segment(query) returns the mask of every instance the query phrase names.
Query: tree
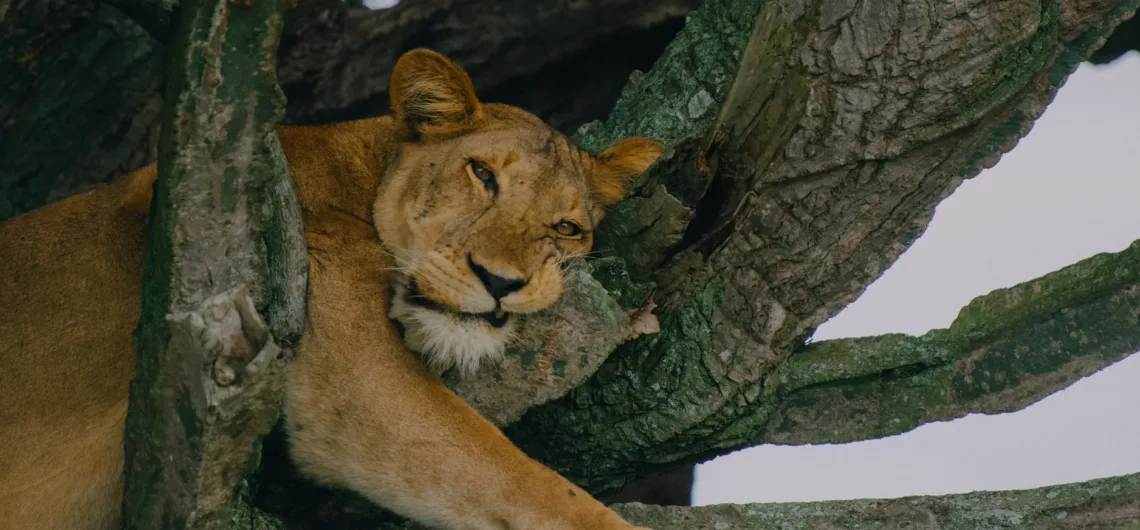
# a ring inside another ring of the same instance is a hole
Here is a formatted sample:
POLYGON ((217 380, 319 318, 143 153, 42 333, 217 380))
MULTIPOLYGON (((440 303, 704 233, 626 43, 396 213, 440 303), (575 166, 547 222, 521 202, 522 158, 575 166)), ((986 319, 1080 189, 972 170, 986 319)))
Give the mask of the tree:
MULTIPOLYGON (((450 383, 529 453, 598 495, 610 495, 630 479, 759 443, 833 443, 889 436, 931 421, 1021 408, 1140 349, 1140 242, 1117 254, 1095 256, 1039 279, 977 298, 949 328, 918 337, 896 335, 809 343, 812 330, 853 300, 922 233, 939 201, 1017 144, 1071 72, 1140 6, 1137 0, 950 3, 705 0, 647 71, 631 79, 606 122, 588 123, 576 136, 583 148, 596 149, 631 133, 659 138, 673 149, 638 182, 632 197, 610 212, 597 243, 606 258, 588 262, 561 303, 534 323, 499 373, 450 383), (641 320, 653 304, 661 330, 629 340, 631 320, 641 320)), ((168 76, 167 109, 185 100, 205 74, 181 52, 213 32, 188 32, 194 14, 226 2, 187 0, 176 17, 165 2, 119 0, 108 5, 16 2, 6 17, 0 45, 0 64, 22 64, 9 91, 56 105, 0 108, 7 120, 0 146, 6 216, 76 187, 56 183, 80 165, 80 183, 98 180, 143 155, 154 113, 162 76, 168 76), (35 141, 28 155, 13 157, 15 137, 47 123, 61 156, 50 159, 35 141), (60 81, 94 76, 73 95, 60 81), (28 45, 29 27, 56 25, 28 45), (170 43, 159 39, 176 23, 184 27, 170 43)), ((510 75, 566 80, 540 65, 583 55, 629 27, 660 28, 695 3, 662 3, 652 7, 616 0, 577 9, 614 15, 573 45, 554 32, 525 50, 509 51, 520 33, 443 31, 457 21, 483 21, 519 29, 529 24, 503 14, 527 12, 532 32, 576 26, 556 2, 520 3, 503 0, 445 10, 443 2, 423 2, 372 15, 314 0, 297 6, 285 27, 277 73, 291 100, 308 104, 291 111, 293 121, 338 119, 379 110, 386 66, 360 63, 409 45, 438 41, 487 84, 524 102, 535 94, 511 86, 510 75), (417 21, 405 27, 384 26, 399 16, 417 21), (399 35, 387 44, 373 39, 387 30, 399 35)), ((817 503, 809 516, 800 506, 762 506, 680 509, 622 507, 630 519, 663 528, 761 528, 767 525, 849 528, 946 527, 983 518, 996 527, 1123 527, 1140 521, 1136 475, 1032 492, 1008 492, 909 502, 817 503)), ((223 492, 222 512, 234 528, 319 525, 324 520, 403 527, 338 492, 314 492, 284 475, 271 438, 260 474, 247 482, 190 484, 199 499, 223 492)), ((234 283, 277 286, 225 299, 257 352, 292 339, 274 327, 275 302, 296 300, 297 267, 252 270, 234 283), (251 307, 271 317, 263 327, 251 307)), ((265 140, 276 118, 261 112, 236 133, 265 156, 242 197, 287 213, 290 194, 252 193, 280 180, 280 157, 265 140)), ((601 92, 537 109, 568 127, 607 94, 601 92)), ((204 449, 243 463, 252 457, 247 446, 226 448, 200 437, 193 451, 177 450, 175 459, 200 463, 204 449)), ((255 10, 262 18, 230 16, 224 38, 279 19, 265 1, 227 11, 255 10)), ((229 146, 167 133, 159 152, 224 152, 229 146)), ((225 80, 271 96, 272 82, 248 69, 225 80)), ((195 182, 171 157, 163 178, 170 190, 195 182)), ((296 220, 281 214, 259 224, 267 234, 295 233, 296 220)), ((170 194, 170 209, 187 217, 201 207, 170 194)), ((189 286, 195 285, 191 273, 152 266, 189 286)), ((148 273, 147 289, 162 289, 169 276, 148 273)), ((161 126, 178 132, 177 114, 168 110, 161 126)), ((165 263, 158 238, 151 264, 165 263)), ((215 61, 238 60, 216 47, 215 61)), ((272 48, 259 48, 259 60, 272 59, 272 48)), ((144 321, 143 336, 162 321, 144 321)), ((272 406, 253 414, 272 420, 272 406)), ((159 303, 151 311, 186 309, 159 303)), ((565 90, 583 91, 581 78, 565 90)))

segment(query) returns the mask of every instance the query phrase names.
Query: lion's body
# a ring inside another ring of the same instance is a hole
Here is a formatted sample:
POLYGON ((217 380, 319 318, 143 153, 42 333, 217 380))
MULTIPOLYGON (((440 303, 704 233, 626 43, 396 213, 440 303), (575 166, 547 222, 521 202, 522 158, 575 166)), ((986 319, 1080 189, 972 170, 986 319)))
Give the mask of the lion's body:
POLYGON ((131 333, 139 315, 143 224, 111 204, 126 197, 126 181, 55 204, 0 225, 0 334, 0 503, 0 528, 107 528, 114 520, 114 512, 106 507, 119 495, 122 460, 122 427, 125 419, 128 384, 135 368, 131 333))
MULTIPOLYGON (((529 282, 502 296, 494 295, 491 307, 523 312, 541 309, 553 302, 538 289, 560 289, 560 278, 538 286, 550 259, 510 245, 476 247, 477 270, 469 246, 461 252, 427 238, 479 225, 477 218, 456 220, 451 212, 434 222, 426 212, 439 190, 414 190, 422 172, 461 149, 498 149, 508 161, 495 167, 502 177, 539 130, 532 117, 512 108, 480 106, 479 135, 491 130, 483 146, 467 146, 468 136, 428 141, 410 140, 398 115, 324 127, 282 128, 279 133, 303 208, 310 263, 309 319, 297 360, 290 366, 285 411, 293 458, 304 472, 321 482, 350 488, 393 510, 428 524, 450 528, 628 529, 632 527, 568 481, 523 455, 496 429, 445 388, 404 346, 404 338, 388 318, 393 274, 404 274, 421 284, 432 302, 472 313, 438 313, 467 326, 480 326, 493 337, 498 328, 470 315, 485 312, 486 292, 462 294, 474 280, 450 271, 455 288, 443 289, 438 265, 424 273, 423 245, 431 244, 432 254, 463 256, 479 278, 483 264, 496 275, 519 271, 529 282), (427 217, 426 235, 415 233, 421 217, 427 217)), ((122 438, 134 361, 133 330, 139 318, 146 224, 155 169, 152 165, 107 185, 0 224, 0 529, 110 530, 117 523, 122 491, 122 438)), ((589 201, 578 184, 561 191, 546 181, 542 194, 565 195, 574 215, 590 217, 589 201)), ((446 191, 447 207, 471 215, 473 192, 446 191)), ((504 183, 493 198, 509 209, 508 200, 535 200, 535 193, 519 196, 504 183)), ((522 225, 500 227, 518 238, 531 232, 522 225)), ((474 231, 459 240, 480 237, 474 231)))

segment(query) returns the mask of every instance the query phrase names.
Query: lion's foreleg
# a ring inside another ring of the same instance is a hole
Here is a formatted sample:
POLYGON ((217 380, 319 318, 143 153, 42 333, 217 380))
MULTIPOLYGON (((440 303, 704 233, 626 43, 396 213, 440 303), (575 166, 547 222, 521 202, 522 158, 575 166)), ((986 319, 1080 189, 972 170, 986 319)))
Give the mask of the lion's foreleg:
POLYGON ((288 426, 292 456, 302 470, 322 482, 352 489, 393 511, 426 524, 453 529, 601 530, 634 528, 581 489, 522 453, 504 435, 420 366, 417 359, 405 351, 395 330, 384 316, 385 285, 364 261, 357 267, 326 257, 313 265, 309 316, 311 324, 296 362, 291 366, 287 403, 288 426))

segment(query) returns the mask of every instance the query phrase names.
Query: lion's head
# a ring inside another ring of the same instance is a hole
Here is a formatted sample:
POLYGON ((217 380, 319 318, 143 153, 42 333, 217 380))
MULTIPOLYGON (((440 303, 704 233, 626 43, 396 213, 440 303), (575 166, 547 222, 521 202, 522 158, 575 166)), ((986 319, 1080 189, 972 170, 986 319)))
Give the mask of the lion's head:
POLYGON ((479 102, 467 75, 458 65, 436 52, 417 50, 405 54, 394 67, 389 92, 396 131, 396 154, 381 182, 373 213, 381 239, 398 264, 390 315, 404 326, 407 346, 424 354, 428 363, 438 370, 455 366, 465 373, 475 370, 484 358, 499 356, 514 330, 512 314, 536 312, 550 307, 563 292, 563 268, 572 260, 588 253, 604 208, 622 199, 630 180, 644 171, 663 152, 662 144, 643 138, 628 138, 593 157, 533 115, 515 107, 479 102))

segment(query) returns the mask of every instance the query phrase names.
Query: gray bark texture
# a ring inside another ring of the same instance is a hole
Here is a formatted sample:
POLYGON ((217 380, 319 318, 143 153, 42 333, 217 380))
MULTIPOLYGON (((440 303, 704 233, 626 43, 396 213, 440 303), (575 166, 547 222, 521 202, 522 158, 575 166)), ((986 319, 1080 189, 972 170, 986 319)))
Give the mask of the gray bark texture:
MULTIPOLYGON (((1134 2, 941 2, 769 2, 705 1, 650 72, 631 82, 607 123, 586 127, 579 140, 592 149, 631 133, 656 137, 675 147, 672 155, 647 173, 634 195, 608 216, 598 240, 628 264, 631 281, 654 284, 661 332, 621 345, 592 379, 561 399, 532 410, 505 430, 525 450, 596 493, 612 493, 631 477, 680 462, 691 462, 761 442, 818 443, 893 435, 928 421, 977 412, 1020 408, 1136 350, 1126 311, 1120 327, 1103 328, 1095 318, 1082 331, 1123 337, 1110 355, 1084 356, 1099 347, 1095 341, 1001 353, 1019 340, 1006 335, 1012 328, 1047 335, 1049 330, 1029 330, 1104 293, 1093 286, 1032 311, 1032 295, 1015 288, 974 302, 950 330, 929 339, 955 344, 940 353, 924 347, 872 356, 851 344, 803 346, 813 329, 853 300, 923 232, 937 204, 963 180, 993 164, 1025 134, 1068 75, 1138 3, 1134 2), (874 404, 879 405, 839 431, 823 423, 874 404), (788 374, 806 362, 802 400, 788 374), (895 396, 907 392, 924 395, 911 409, 895 396), (810 363, 823 356, 842 364, 822 371, 810 363), (865 393, 851 398, 835 388, 846 385, 865 393), (1005 305, 1022 308, 1009 314, 991 308, 1005 305), (1019 314, 1018 324, 999 324, 1019 314)), ((1135 267, 1133 254, 1106 273, 1108 278, 1135 267)))
POLYGON ((137 332, 137 374, 131 385, 126 437, 126 486, 124 502, 124 529, 232 528, 244 477, 259 464, 260 439, 275 424, 280 406, 285 364, 303 329, 307 260, 299 207, 275 132, 285 104, 275 78, 275 53, 287 3, 268 0, 245 3, 222 0, 187 0, 182 4, 173 44, 148 247, 141 320, 137 332))

